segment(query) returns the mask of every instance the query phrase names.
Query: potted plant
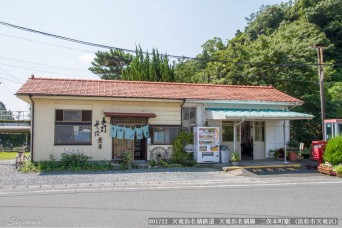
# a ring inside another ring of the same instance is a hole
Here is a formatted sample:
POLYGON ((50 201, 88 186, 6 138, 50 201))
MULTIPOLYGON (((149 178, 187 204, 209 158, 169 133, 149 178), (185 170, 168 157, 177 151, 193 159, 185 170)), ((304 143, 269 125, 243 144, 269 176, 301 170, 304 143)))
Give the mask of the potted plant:
POLYGON ((269 149, 269 158, 275 158, 276 149, 269 149))
POLYGON ((277 160, 282 160, 280 161, 284 160, 285 155, 284 157, 284 155, 285 153, 283 148, 281 148, 277 150, 274 155, 277 160))
POLYGON ((289 152, 288 157, 290 161, 297 161, 298 155, 298 143, 299 145, 298 141, 297 141, 293 139, 291 139, 287 144, 287 148, 289 152))
POLYGON ((341 178, 342 178, 342 164, 340 164, 336 166, 333 168, 333 171, 337 174, 335 175, 341 178))
POLYGON ((311 155, 310 151, 312 151, 308 148, 304 148, 300 153, 300 157, 304 159, 309 159, 311 155))
POLYGON ((280 157, 280 151, 278 150, 277 149, 274 153, 274 158, 277 159, 280 157))
POLYGON ((232 151, 231 159, 233 166, 238 166, 238 162, 240 161, 240 156, 238 152, 234 151, 233 153, 232 151))

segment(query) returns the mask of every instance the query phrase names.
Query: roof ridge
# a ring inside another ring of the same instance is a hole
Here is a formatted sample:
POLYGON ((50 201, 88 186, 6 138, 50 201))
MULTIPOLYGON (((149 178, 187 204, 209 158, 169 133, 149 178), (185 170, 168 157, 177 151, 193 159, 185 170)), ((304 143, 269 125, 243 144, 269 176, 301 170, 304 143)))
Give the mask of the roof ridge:
POLYGON ((195 83, 191 83, 171 82, 163 82, 143 81, 138 81, 118 80, 114 80, 94 79, 85 79, 65 78, 51 78, 37 77, 31 78, 30 76, 29 80, 45 80, 66 81, 73 81, 94 82, 115 83, 140 84, 154 84, 171 85, 175 85, 196 86, 203 86, 224 87, 228 87, 249 88, 259 88, 270 89, 274 89, 274 87, 272 86, 261 86, 241 85, 235 85, 217 84, 213 84, 195 83))

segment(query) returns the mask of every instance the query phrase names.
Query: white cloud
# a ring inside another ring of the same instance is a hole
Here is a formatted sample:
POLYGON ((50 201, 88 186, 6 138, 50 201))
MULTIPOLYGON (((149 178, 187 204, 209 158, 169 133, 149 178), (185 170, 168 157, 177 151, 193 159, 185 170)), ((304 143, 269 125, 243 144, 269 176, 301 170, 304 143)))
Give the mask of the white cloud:
POLYGON ((87 63, 91 63, 95 57, 95 55, 91 54, 87 54, 79 56, 79 59, 83 62, 87 63))

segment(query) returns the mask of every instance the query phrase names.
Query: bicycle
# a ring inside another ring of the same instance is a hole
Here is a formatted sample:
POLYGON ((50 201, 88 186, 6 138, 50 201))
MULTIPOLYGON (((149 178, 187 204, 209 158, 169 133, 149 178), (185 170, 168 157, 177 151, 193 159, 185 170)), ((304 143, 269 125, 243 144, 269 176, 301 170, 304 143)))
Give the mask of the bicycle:
POLYGON ((18 150, 16 158, 16 162, 15 163, 16 169, 20 169, 22 166, 24 161, 26 160, 30 160, 30 155, 28 156, 25 155, 26 147, 27 146, 22 146, 24 147, 19 147, 18 150))

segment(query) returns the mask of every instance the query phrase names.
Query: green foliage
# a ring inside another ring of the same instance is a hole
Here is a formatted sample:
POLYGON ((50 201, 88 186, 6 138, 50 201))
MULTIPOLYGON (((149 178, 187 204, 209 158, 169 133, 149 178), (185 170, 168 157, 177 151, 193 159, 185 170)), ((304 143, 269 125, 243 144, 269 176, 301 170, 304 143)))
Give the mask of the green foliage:
MULTIPOLYGON (((202 53, 197 56, 206 59, 219 60, 217 61, 182 61, 175 67, 176 79, 185 82, 193 82, 240 85, 270 85, 281 91, 304 101, 304 105, 293 109, 294 111, 312 114, 316 117, 312 120, 305 120, 291 121, 291 137, 306 144, 320 137, 321 131, 319 83, 318 82, 317 67, 313 64, 317 63, 317 52, 313 46, 322 44, 328 48, 324 50, 324 60, 326 64, 331 64, 335 62, 342 62, 342 26, 341 17, 342 7, 341 0, 298 0, 298 1, 269 6, 262 6, 260 11, 247 18, 248 24, 244 31, 238 31, 235 37, 227 41, 227 45, 222 43, 221 39, 217 38, 208 41, 204 44, 202 53), (240 63, 255 63, 253 64, 235 64, 240 63)), ((326 118, 337 118, 342 116, 342 101, 340 97, 340 83, 342 79, 342 67, 335 68, 325 64, 324 69, 325 74, 326 108, 326 118)))
POLYGON ((154 160, 149 160, 149 165, 153 167, 157 166, 158 165, 157 161, 153 159, 154 160))
POLYGON ((238 152, 234 151, 235 152, 232 152, 231 156, 231 160, 232 162, 236 162, 240 161, 240 156, 238 152))
POLYGON ((131 54, 125 53, 123 51, 119 50, 111 50, 107 52, 99 51, 96 54, 96 56, 92 62, 92 67, 89 68, 90 71, 97 75, 102 79, 114 79, 118 80, 122 79, 122 71, 129 66, 132 61, 133 57, 131 54))
POLYGON ((167 168, 171 166, 170 165, 167 161, 161 160, 160 159, 159 164, 162 168, 163 167, 167 168))
POLYGON ((246 19, 249 23, 248 27, 246 28, 246 32, 250 40, 255 40, 261 35, 269 35, 273 33, 279 26, 284 20, 286 17, 286 12, 289 6, 286 4, 281 4, 283 5, 262 6, 259 12, 256 13, 251 15, 250 18, 246 18, 246 19))
POLYGON ((81 153, 63 153, 60 161, 56 161, 56 160, 53 155, 50 155, 50 160, 46 161, 42 161, 38 162, 38 170, 47 172, 58 171, 101 171, 108 170, 112 169, 111 163, 107 161, 101 161, 99 162, 95 161, 93 162, 88 159, 92 158, 81 153))
POLYGON ((24 173, 31 172, 37 172, 39 171, 37 166, 35 166, 37 165, 28 160, 24 160, 22 163, 22 165, 20 169, 18 170, 24 173))
POLYGON ((342 118, 342 82, 337 82, 330 88, 329 88, 328 92, 331 97, 332 105, 336 108, 336 112, 334 112, 334 116, 331 117, 334 118, 342 118))
MULTIPOLYGON (((17 152, 8 152, 0 151, 0 160, 8 160, 15 159, 17 155, 17 152)), ((25 155, 26 156, 28 157, 30 154, 30 152, 26 152, 25 155)))
POLYGON ((131 154, 128 150, 127 152, 124 152, 123 155, 123 160, 121 164, 120 162, 120 170, 123 170, 132 169, 132 159, 133 159, 131 154))
POLYGON ((181 164, 181 165, 190 166, 194 164, 193 159, 193 157, 192 153, 189 153, 185 152, 185 148, 184 150, 186 144, 193 144, 193 135, 192 133, 188 133, 184 131, 181 131, 177 136, 173 142, 173 145, 174 151, 172 155, 172 163, 181 164))
POLYGON ((325 151, 323 157, 325 161, 330 163, 333 165, 335 165, 342 164, 342 136, 336 136, 338 137, 331 138, 328 142, 326 146, 325 151))
POLYGON ((291 151, 293 151, 298 152, 299 148, 299 144, 301 144, 295 139, 291 138, 290 141, 287 142, 287 145, 291 151))
POLYGON ((60 164, 61 166, 66 168, 67 169, 71 169, 74 167, 80 167, 80 169, 84 168, 85 167, 88 160, 92 158, 81 153, 62 153, 61 158, 60 164))
POLYGON ((338 173, 342 173, 342 164, 338 164, 340 165, 335 166, 333 169, 334 172, 338 173))
POLYGON ((169 64, 169 60, 167 54, 163 55, 158 52, 159 51, 153 48, 151 57, 148 53, 144 54, 141 48, 136 47, 136 55, 133 59, 130 65, 125 68, 122 72, 122 79, 126 80, 139 81, 146 81, 167 82, 171 82, 175 81, 174 68, 174 64, 169 64))

